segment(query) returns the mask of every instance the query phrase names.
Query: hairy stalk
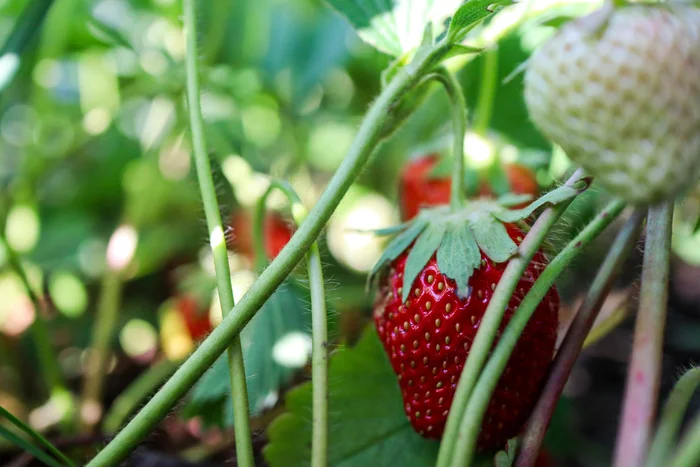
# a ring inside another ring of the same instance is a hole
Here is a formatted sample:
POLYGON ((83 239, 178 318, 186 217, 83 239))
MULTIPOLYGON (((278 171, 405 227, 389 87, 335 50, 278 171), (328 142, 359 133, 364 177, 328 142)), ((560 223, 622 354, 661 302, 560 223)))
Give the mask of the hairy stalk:
MULTIPOLYGON (((328 342, 327 317, 324 280, 320 255, 317 242, 313 242, 306 257, 311 297, 312 331, 312 381, 313 395, 312 444, 311 467, 326 467, 328 462, 328 354, 327 350, 328 342)), ((265 255, 262 224, 264 219, 267 199, 270 193, 276 189, 282 191, 288 200, 295 223, 299 226, 303 223, 308 213, 297 193, 287 181, 272 181, 269 188, 257 203, 255 216, 254 235, 256 262, 261 255, 265 255)))
POLYGON ((439 67, 435 72, 428 74, 423 81, 435 80, 441 83, 448 95, 451 105, 451 109, 453 132, 453 158, 454 167, 452 177, 450 203, 453 209, 457 210, 464 206, 465 202, 464 177, 464 138, 466 131, 466 101, 460 85, 454 76, 443 67, 439 67))
POLYGON ((695 367, 684 373, 677 382, 668 398, 663 410, 660 422, 650 450, 646 465, 648 467, 653 467, 663 465, 665 461, 669 459, 674 447, 683 418, 690 402, 695 392, 700 385, 700 367, 695 367))
POLYGON ((695 417, 687 433, 683 438, 679 446, 676 451, 676 454, 670 462, 670 467, 695 467, 700 464, 700 415, 695 417))
POLYGON ((646 213, 644 209, 637 209, 626 222, 618 234, 596 276, 584 301, 581 305, 558 351, 543 390, 529 420, 520 445, 519 454, 516 460, 516 467, 531 467, 535 465, 548 426, 560 396, 577 358, 581 351, 598 314, 625 260, 635 245, 646 213))
POLYGON ((492 115, 498 76, 498 46, 494 46, 483 53, 482 73, 482 77, 477 106, 477 111, 473 125, 475 133, 481 136, 485 136, 490 124, 492 115))
MULTIPOLYGON (((186 59, 187 97, 194 157, 199 186, 205 213, 215 267, 218 294, 224 319, 234 306, 234 300, 226 245, 215 187, 211 174, 211 169, 206 149, 203 120, 201 113, 199 75, 197 52, 197 37, 195 0, 184 0, 184 17, 186 36, 186 59)), ((234 336, 228 348, 228 360, 234 417, 234 430, 237 464, 241 467, 253 467, 255 462, 250 428, 247 386, 241 342, 239 336, 234 336)))
POLYGON ((120 271, 108 269, 103 277, 92 335, 92 340, 85 371, 85 377, 83 383, 80 412, 80 423, 81 431, 88 432, 99 422, 102 412, 102 395, 105 377, 109 360, 111 343, 114 333, 121 300, 121 294, 123 287, 123 282, 120 271))
POLYGON ((40 30, 47 13, 54 0, 32 0, 25 8, 15 24, 0 53, 0 93, 7 87, 14 77, 21 63, 20 56, 30 41, 40 30))
POLYGON ((122 426, 128 417, 132 414, 145 398, 157 389, 167 378, 173 374, 177 367, 175 363, 167 359, 163 359, 150 368, 140 376, 132 383, 118 396, 112 405, 110 410, 105 417, 102 426, 103 432, 107 434, 113 434, 122 426))
POLYGON ((93 466, 106 466, 117 465, 138 443, 149 431, 192 386, 223 351, 228 343, 239 333, 291 271, 301 260, 317 237, 349 188, 360 173, 375 148, 386 132, 386 126, 404 95, 443 58, 447 51, 447 46, 439 46, 431 52, 420 57, 398 73, 370 107, 346 156, 307 218, 275 260, 267 267, 234 308, 175 373, 171 378, 124 428, 88 465, 93 466))
POLYGON ((660 377, 663 338, 666 318, 668 290, 669 264, 673 202, 667 202, 649 208, 647 223, 647 230, 639 305, 630 365, 628 371, 627 384, 615 455, 615 466, 619 467, 644 465, 652 426, 656 410, 660 377))
POLYGON ((602 211, 563 249, 556 256, 538 278, 517 309, 500 338, 498 343, 481 374, 470 398, 459 429, 459 442, 456 446, 452 464, 453 467, 465 467, 470 465, 483 418, 489 404, 493 392, 527 323, 541 301, 561 274, 592 240, 593 240, 624 210, 625 204, 622 200, 614 200, 602 211))
MULTIPOLYGON (((511 296, 521 276, 553 225, 572 201, 568 201, 548 208, 543 211, 519 247, 519 253, 508 263, 485 312, 460 377, 447 421, 437 460, 437 467, 446 467, 453 464, 452 456, 458 443, 459 425, 476 382, 490 351, 504 313, 511 296)), ((565 182, 569 186, 576 184, 585 174, 580 168, 565 182)))

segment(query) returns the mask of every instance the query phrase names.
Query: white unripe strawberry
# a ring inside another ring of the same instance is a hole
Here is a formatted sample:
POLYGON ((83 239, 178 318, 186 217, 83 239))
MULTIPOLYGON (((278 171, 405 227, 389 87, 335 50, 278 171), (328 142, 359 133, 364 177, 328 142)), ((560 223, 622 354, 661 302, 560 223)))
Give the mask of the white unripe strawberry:
POLYGON ((629 5, 614 10, 608 6, 566 25, 531 56, 525 77, 525 98, 531 118, 544 134, 564 149, 572 160, 592 174, 603 187, 633 203, 650 203, 672 198, 698 180, 700 169, 700 11, 690 6, 666 3, 653 5, 629 5))

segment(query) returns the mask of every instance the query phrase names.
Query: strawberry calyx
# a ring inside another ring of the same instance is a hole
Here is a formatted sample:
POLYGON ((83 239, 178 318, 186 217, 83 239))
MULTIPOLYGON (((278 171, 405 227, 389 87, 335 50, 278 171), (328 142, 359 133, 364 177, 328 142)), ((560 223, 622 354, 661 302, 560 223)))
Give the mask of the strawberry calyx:
MULTIPOLYGON (((469 296, 468 283, 475 269, 480 268, 482 252, 495 263, 506 262, 517 254, 518 246, 508 234, 505 224, 518 223, 529 217, 538 209, 546 205, 554 205, 571 199, 587 189, 591 182, 591 178, 583 178, 574 186, 562 186, 547 193, 522 209, 508 209, 512 206, 521 204, 526 198, 518 195, 505 195, 495 201, 483 198, 472 201, 458 211, 446 205, 423 209, 413 220, 389 229, 374 232, 379 235, 398 234, 388 245, 368 277, 368 283, 372 282, 386 267, 410 247, 404 273, 404 284, 411 284, 435 253, 440 272, 456 282, 458 295, 469 296)), ((402 287, 402 301, 407 299, 412 287, 402 287)))

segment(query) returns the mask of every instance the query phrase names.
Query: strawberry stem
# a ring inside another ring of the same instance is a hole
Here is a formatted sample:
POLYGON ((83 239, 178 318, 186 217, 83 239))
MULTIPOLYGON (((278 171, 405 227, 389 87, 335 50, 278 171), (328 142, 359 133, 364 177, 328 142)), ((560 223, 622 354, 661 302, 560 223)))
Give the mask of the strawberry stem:
MULTIPOLYGON (((650 450, 646 465, 652 467, 663 465, 668 458, 674 447, 679 429, 688 406, 695 392, 700 385, 700 367, 695 367, 684 373, 676 383, 664 407, 660 422, 650 450)), ((694 462, 695 466, 700 459, 694 462)), ((700 440, 695 440, 696 445, 700 440)))
MULTIPOLYGON (((230 314, 230 310, 234 307, 234 301, 228 255, 219 207, 207 152, 200 102, 199 72, 197 51, 197 28, 195 0, 184 0, 183 6, 187 48, 186 59, 187 99, 190 121, 194 160, 204 209, 215 268, 217 287, 223 318, 230 314)), ((229 341, 228 352, 228 362, 234 421, 234 429, 237 464, 243 467, 253 467, 255 463, 249 419, 249 408, 246 377, 240 336, 236 335, 229 341)))
POLYGON ((466 201, 464 186, 464 139, 466 131, 466 101, 460 85, 452 73, 448 72, 444 67, 438 67, 434 72, 429 74, 420 83, 424 83, 431 80, 436 80, 442 84, 450 99, 453 131, 453 168, 451 188, 450 204, 455 211, 460 209, 465 205, 466 201))
POLYGON ((615 466, 620 467, 628 465, 644 465, 652 424, 655 416, 660 377, 663 338, 666 320, 673 202, 667 202, 649 208, 639 307, 630 364, 628 370, 627 384, 617 445, 615 455, 615 466))
MULTIPOLYGON (((481 371, 491 350, 504 313, 520 278, 547 235, 550 229, 572 201, 571 199, 545 209, 539 217, 519 247, 519 254, 510 260, 494 292, 490 302, 484 314, 459 380, 447 421, 445 430, 438 454, 437 467, 446 467, 461 462, 452 456, 457 444, 460 421, 481 371)), ((566 182, 566 186, 575 186, 584 176, 584 170, 578 169, 566 182)))
POLYGON ((535 310, 559 276, 584 249, 595 238, 621 213, 627 203, 621 200, 614 200, 602 211, 563 249, 555 257, 538 278, 512 317, 480 376, 470 398, 460 426, 459 435, 460 441, 453 456, 454 467, 470 465, 482 421, 493 392, 524 329, 535 310))
POLYGON ((546 382, 530 418, 520 445, 520 451, 516 461, 516 467, 530 467, 535 465, 548 426, 558 401, 576 360, 582 349, 583 345, 624 261, 634 246, 646 213, 639 208, 629 218, 619 232, 595 278, 589 292, 580 307, 558 351, 546 382))
MULTIPOLYGON (((326 467, 328 462, 328 348, 327 316, 324 279, 318 243, 314 241, 306 257, 311 299, 312 329, 312 385, 313 393, 312 406, 313 410, 312 425, 312 444, 311 467, 326 467)), ((298 195, 287 181, 274 180, 257 204, 255 220, 259 230, 258 235, 263 236, 261 227, 264 214, 266 201, 270 193, 276 189, 282 191, 289 201, 293 218, 299 227, 308 215, 307 211, 298 195)), ((261 244, 257 247, 265 255, 261 239, 255 239, 261 244)), ((256 261, 260 252, 256 250, 256 261)))
MULTIPOLYGON (((261 274, 243 297, 214 330, 153 397, 110 443, 89 462, 87 466, 115 466, 132 451, 142 438, 158 423, 214 362, 250 320, 303 257, 309 249, 350 187, 359 175, 379 142, 383 139, 402 98, 412 89, 442 60, 449 50, 449 46, 442 43, 427 53, 419 55, 414 61, 399 71, 370 107, 346 156, 307 218, 279 254, 261 274)), ((194 36, 188 41, 188 63, 194 62, 194 36)), ((186 16, 188 26, 194 22, 191 0, 186 3, 190 12, 186 16)))
POLYGON ((493 47, 486 50, 482 55, 482 77, 479 91, 479 95, 473 127, 474 127, 474 132, 480 136, 485 137, 490 125, 495 97, 498 75, 498 46, 494 45, 493 47))

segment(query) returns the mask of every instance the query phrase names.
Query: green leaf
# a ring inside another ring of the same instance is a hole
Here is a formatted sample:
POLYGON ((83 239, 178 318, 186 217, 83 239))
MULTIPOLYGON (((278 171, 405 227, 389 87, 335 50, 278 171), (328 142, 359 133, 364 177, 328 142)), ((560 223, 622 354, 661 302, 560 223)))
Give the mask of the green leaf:
POLYGON ((63 453, 44 437, 27 425, 0 405, 0 422, 4 419, 26 434, 38 444, 55 456, 55 458, 44 452, 38 447, 11 431, 0 423, 0 437, 3 437, 23 450, 29 453, 49 466, 73 466, 74 464, 63 453))
POLYGON ((470 226, 479 247, 490 259, 497 263, 501 263, 507 261, 517 252, 518 248, 508 234, 504 225, 492 216, 491 212, 479 211, 473 214, 470 218, 470 226))
POLYGON ((463 223, 447 231, 441 244, 437 251, 437 260, 438 266, 441 272, 456 281, 458 292, 466 292, 469 279, 475 269, 479 267, 481 259, 481 254, 471 231, 467 223, 463 223))
POLYGON ((93 17, 88 20, 87 25, 89 31, 92 36, 105 44, 121 46, 133 50, 133 47, 129 40, 118 30, 96 18, 93 17))
POLYGON ((403 280, 402 301, 406 301, 411 290, 415 279, 439 247, 443 238, 446 228, 446 224, 428 224, 428 226, 418 238, 409 253, 406 261, 403 280))
MULTIPOLYGON (((341 348, 331 356, 329 367, 329 422, 328 467, 404 466, 417 467, 433 467, 436 460, 439 442, 420 437, 413 429, 404 412, 401 393, 396 378, 374 327, 370 325, 365 329, 355 348, 341 348)), ((267 430, 269 442, 262 451, 270 467, 307 467, 311 465, 312 397, 312 382, 307 382, 288 392, 286 396, 286 412, 275 419, 267 430)), ((493 465, 487 456, 483 456, 475 462, 474 467, 484 467, 493 465)))
MULTIPOLYGON (((303 365, 284 365, 273 358, 273 347, 282 339, 293 333, 299 333, 310 338, 308 313, 307 308, 308 298, 300 286, 288 281, 274 293, 241 333, 241 337, 248 389, 250 415, 256 415, 275 402, 282 386, 288 383, 293 374, 303 365)), ((186 416, 204 415, 207 422, 231 427, 233 423, 230 395, 230 382, 226 355, 222 355, 195 386, 184 412, 186 416)))
POLYGON ((368 283, 372 281, 372 280, 385 264, 395 259, 408 248, 408 247, 427 226, 427 221, 420 215, 411 223, 409 228, 405 230, 387 245, 382 255, 375 265, 368 277, 368 283))
POLYGON ((364 41, 385 53, 398 58, 404 53, 417 49, 421 44, 426 42, 425 33, 432 24, 433 38, 443 34, 446 29, 445 25, 454 12, 463 0, 328 0, 331 6, 346 17, 364 41))
POLYGON ((495 1, 489 0, 472 0, 467 2, 458 9, 451 20, 448 32, 448 41, 451 43, 459 43, 469 31, 481 21, 491 15, 501 7, 513 3, 508 0, 499 0, 495 1))
POLYGON ((582 193, 589 187, 592 180, 588 177, 579 181, 578 186, 571 186, 563 185, 553 190, 542 196, 526 207, 518 210, 510 210, 494 211, 494 215, 503 222, 510 223, 518 221, 526 218, 533 214, 537 209, 547 204, 551 205, 555 205, 573 198, 582 193))
MULTIPOLYGON (((329 467, 364 467, 372 465, 389 465, 419 467, 433 467, 439 442, 424 439, 414 432, 404 412, 398 383, 373 326, 368 326, 355 348, 342 348, 332 356, 329 366, 329 467)), ((311 454, 312 383, 305 383, 289 392, 286 397, 286 405, 288 412, 277 418, 268 429, 269 444, 262 450, 270 467, 296 467, 309 466, 311 454)))

